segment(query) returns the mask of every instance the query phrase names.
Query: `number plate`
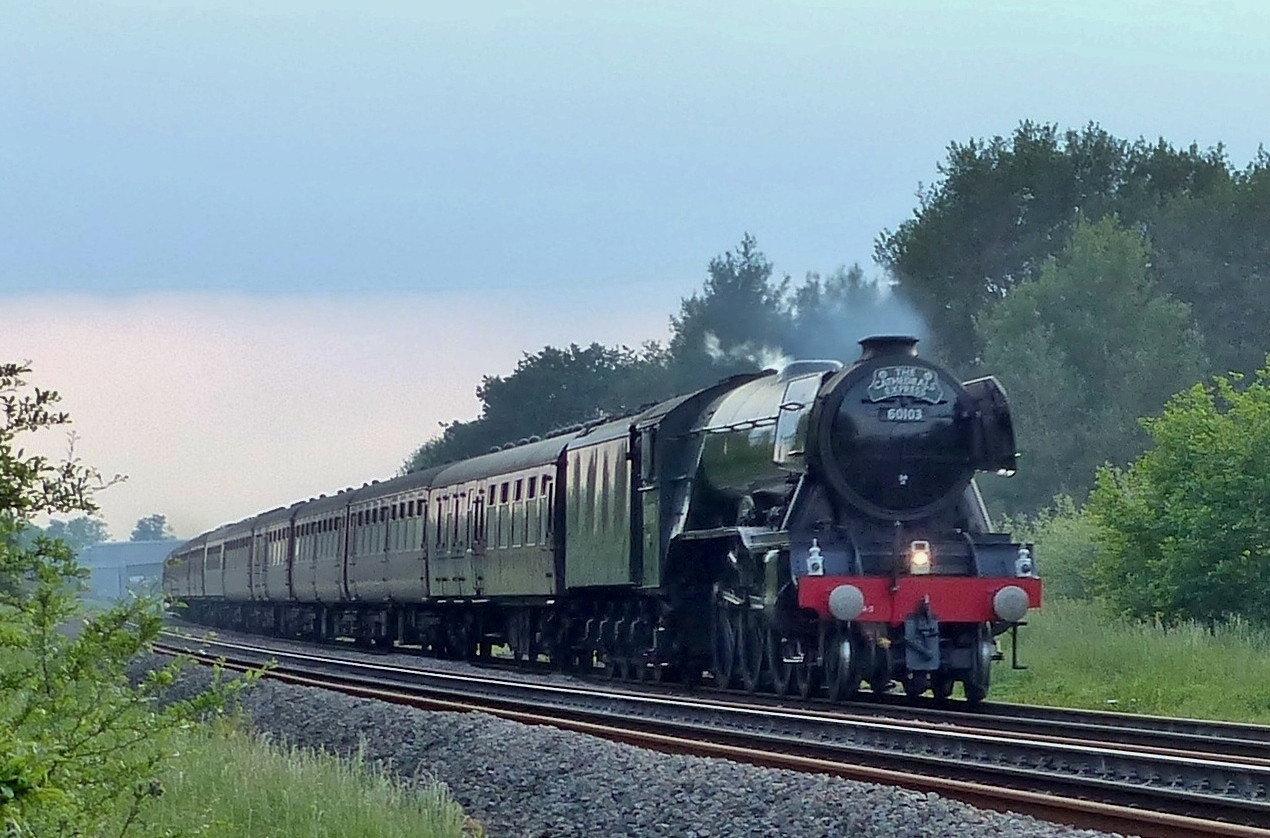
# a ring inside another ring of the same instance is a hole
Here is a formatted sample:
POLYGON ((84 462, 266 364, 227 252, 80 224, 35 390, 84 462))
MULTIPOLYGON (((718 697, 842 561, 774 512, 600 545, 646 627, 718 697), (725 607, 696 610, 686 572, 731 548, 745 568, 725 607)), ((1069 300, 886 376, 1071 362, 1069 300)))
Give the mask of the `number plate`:
POLYGON ((879 420, 890 422, 917 422, 924 421, 924 409, 920 407, 892 407, 890 408, 884 408, 879 410, 879 420))

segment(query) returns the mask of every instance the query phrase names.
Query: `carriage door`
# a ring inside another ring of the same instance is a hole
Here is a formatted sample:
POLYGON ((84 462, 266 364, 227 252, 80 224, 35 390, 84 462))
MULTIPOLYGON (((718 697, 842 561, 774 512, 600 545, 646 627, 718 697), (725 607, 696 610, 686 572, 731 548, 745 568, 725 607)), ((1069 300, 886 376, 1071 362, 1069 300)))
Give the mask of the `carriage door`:
POLYGON ((473 484, 468 486, 468 522, 470 529, 470 538, 469 538, 471 590, 475 596, 481 596, 488 585, 485 577, 488 570, 486 555, 485 502, 484 487, 479 484, 473 484))
POLYGON ((634 454, 631 472, 635 490, 632 494, 634 500, 632 544, 632 564, 638 561, 642 564, 638 574, 632 566, 632 578, 645 586, 658 586, 660 582, 660 485, 657 479, 656 444, 656 426, 651 426, 638 430, 633 430, 631 447, 634 454))

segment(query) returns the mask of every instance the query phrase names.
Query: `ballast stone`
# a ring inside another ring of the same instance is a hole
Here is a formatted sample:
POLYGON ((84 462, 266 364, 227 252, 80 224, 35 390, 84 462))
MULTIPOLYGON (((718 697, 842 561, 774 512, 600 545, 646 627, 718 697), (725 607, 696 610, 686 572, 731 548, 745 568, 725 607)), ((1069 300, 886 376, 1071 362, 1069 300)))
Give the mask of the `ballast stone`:
MULTIPOLYGON (((1054 836, 1106 836, 1094 831, 1076 830, 1022 816, 981 810, 942 797, 826 776, 747 766, 719 759, 668 755, 543 726, 527 726, 478 713, 427 712, 266 680, 251 688, 243 698, 244 709, 257 730, 295 744, 350 754, 364 741, 366 758, 387 762, 404 779, 429 774, 444 783, 467 814, 482 823, 489 838, 559 838, 563 836, 697 836, 701 838, 866 836, 912 838, 988 833, 997 838, 1050 838, 1054 836)), ((193 670, 174 689, 175 697, 192 695, 208 676, 204 670, 193 670)))

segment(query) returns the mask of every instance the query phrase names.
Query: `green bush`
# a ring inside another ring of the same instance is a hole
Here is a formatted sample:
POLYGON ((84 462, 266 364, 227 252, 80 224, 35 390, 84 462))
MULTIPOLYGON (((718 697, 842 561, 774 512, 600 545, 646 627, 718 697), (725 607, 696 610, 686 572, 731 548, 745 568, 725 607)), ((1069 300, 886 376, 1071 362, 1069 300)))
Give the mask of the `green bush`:
POLYGON ((1012 533, 1017 540, 1034 542, 1038 574, 1043 578, 1046 598, 1087 599, 1092 598, 1092 581, 1093 565, 1096 553, 1093 523, 1068 494, 1054 497, 1053 505, 1042 510, 1036 516, 1002 519, 1001 528, 1012 533))
POLYGON ((1197 620, 1212 625, 1240 616, 1263 625, 1270 624, 1270 600, 1262 594, 1270 585, 1270 365, 1242 390, 1238 376, 1215 378, 1211 385, 1198 384, 1172 398, 1161 416, 1142 422, 1155 445, 1126 469, 1102 467, 1086 509, 1095 525, 1097 557, 1094 567, 1095 590, 1122 614, 1167 622, 1197 620))
POLYGON ((54 411, 57 393, 27 388, 22 376, 30 370, 20 365, 0 365, 0 819, 8 836, 115 835, 142 831, 145 805, 162 792, 158 771, 170 755, 169 735, 222 705, 227 688, 219 686, 195 699, 158 708, 156 695, 174 679, 180 661, 150 674, 138 686, 130 683, 124 667, 158 637, 162 613, 157 600, 135 599, 88 616, 78 600, 86 571, 77 565, 67 544, 43 537, 25 538, 28 521, 39 513, 95 512, 92 492, 103 485, 100 475, 70 456, 62 463, 26 454, 18 444, 25 435, 67 424, 68 416, 54 411))

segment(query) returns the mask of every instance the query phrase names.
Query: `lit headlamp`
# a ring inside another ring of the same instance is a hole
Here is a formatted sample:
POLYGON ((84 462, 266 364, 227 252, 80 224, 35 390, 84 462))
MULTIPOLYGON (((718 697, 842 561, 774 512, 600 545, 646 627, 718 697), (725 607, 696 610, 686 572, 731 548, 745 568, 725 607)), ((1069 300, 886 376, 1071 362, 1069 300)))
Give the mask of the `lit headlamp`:
POLYGON ((909 573, 913 575, 927 575, 931 573, 932 555, 929 541, 917 540, 910 543, 908 558, 909 573))

